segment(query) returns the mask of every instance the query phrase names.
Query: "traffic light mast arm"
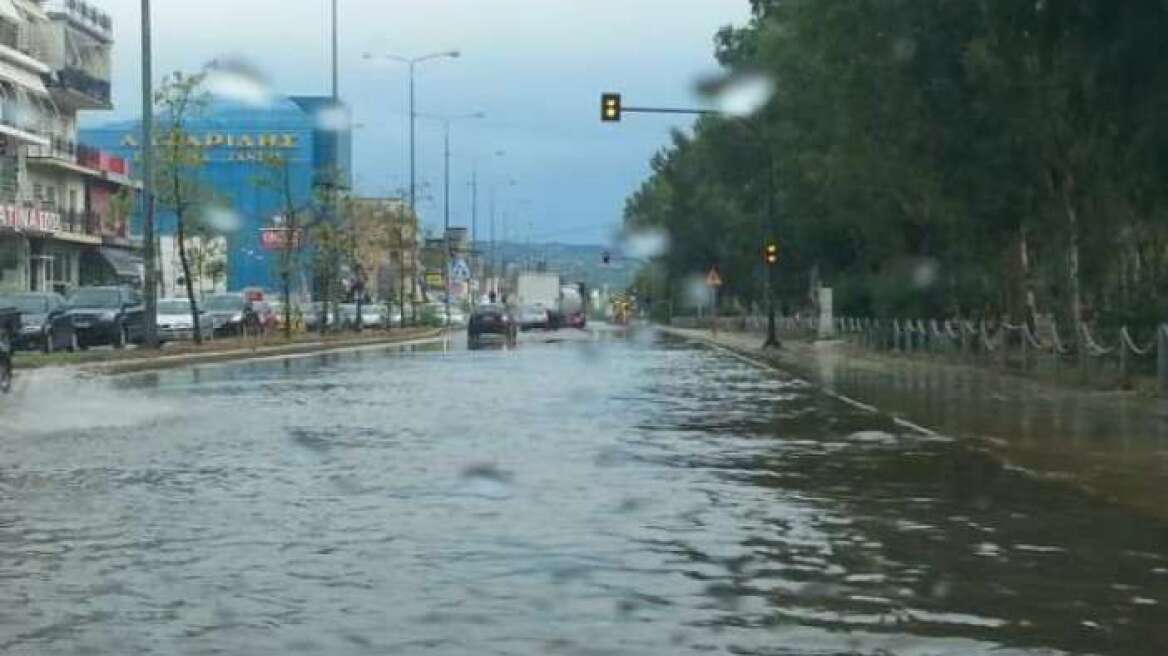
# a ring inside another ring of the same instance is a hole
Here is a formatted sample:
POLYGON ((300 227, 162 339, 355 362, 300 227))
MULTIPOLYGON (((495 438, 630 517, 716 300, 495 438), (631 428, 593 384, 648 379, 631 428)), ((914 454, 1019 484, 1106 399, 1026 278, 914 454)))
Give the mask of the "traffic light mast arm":
POLYGON ((626 106, 622 108, 622 112, 631 113, 654 113, 677 114, 704 115, 716 115, 722 113, 716 110, 702 109, 678 108, 633 107, 626 106))

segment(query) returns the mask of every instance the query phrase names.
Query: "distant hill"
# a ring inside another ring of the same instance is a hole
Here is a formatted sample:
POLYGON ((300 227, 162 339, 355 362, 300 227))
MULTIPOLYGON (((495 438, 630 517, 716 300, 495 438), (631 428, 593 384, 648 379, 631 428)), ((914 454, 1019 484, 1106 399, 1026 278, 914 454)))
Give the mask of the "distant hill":
MULTIPOLYGON (((614 290, 626 288, 632 284, 633 279, 642 263, 640 261, 621 258, 609 246, 555 243, 542 243, 502 242, 496 245, 500 259, 507 263, 512 263, 523 268, 535 268, 545 262, 547 270, 560 273, 565 282, 581 282, 591 287, 599 288, 605 285, 614 290), (603 264, 603 255, 608 250, 612 255, 609 265, 603 264)), ((485 254, 490 248, 484 244, 482 248, 485 254)))

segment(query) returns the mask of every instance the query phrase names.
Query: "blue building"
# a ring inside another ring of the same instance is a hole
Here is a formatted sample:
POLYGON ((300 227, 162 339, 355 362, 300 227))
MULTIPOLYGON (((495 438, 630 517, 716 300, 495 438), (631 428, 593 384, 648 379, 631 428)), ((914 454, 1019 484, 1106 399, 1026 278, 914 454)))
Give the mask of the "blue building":
MULTIPOLYGON (((314 200, 316 186, 336 183, 342 189, 351 189, 351 132, 345 125, 348 112, 343 105, 335 106, 330 97, 283 97, 262 108, 221 99, 213 100, 205 110, 187 122, 188 139, 204 149, 204 181, 239 220, 237 227, 223 234, 226 240, 226 288, 234 291, 251 285, 273 290, 279 287, 277 265, 280 253, 263 249, 260 235, 286 211, 281 191, 262 181, 273 178, 273 170, 263 162, 272 154, 279 154, 286 163, 293 205, 304 208, 314 200)), ((140 120, 111 123, 81 131, 83 141, 135 161, 140 161, 140 120)), ((161 207, 155 224, 163 241, 175 233, 175 220, 161 207)), ((134 223, 135 234, 141 235, 141 219, 134 223)))

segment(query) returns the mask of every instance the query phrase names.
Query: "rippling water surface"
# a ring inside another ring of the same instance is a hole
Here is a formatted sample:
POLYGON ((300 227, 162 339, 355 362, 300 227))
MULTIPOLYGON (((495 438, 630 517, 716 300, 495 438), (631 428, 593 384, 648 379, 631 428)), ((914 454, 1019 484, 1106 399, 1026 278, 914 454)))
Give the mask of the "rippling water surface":
POLYGON ((40 381, 0 410, 0 652, 15 654, 388 654, 873 654, 1162 654, 1168 651, 1168 525, 1053 483, 1033 480, 958 442, 906 433, 892 422, 720 353, 650 336, 635 339, 612 335, 588 342, 531 337, 513 351, 434 350, 367 352, 177 371, 108 381, 40 381))

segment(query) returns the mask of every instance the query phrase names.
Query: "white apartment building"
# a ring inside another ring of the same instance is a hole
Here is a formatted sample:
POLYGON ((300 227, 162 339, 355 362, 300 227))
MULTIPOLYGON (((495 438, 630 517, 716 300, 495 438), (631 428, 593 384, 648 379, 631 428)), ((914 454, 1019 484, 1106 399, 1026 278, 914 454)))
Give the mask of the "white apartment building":
POLYGON ((137 185, 131 178, 127 161, 77 143, 78 112, 111 109, 110 62, 113 42, 111 18, 90 3, 79 0, 0 0, 0 291, 51 290, 66 292, 78 285, 141 281, 140 247, 131 239, 129 219, 137 185))

